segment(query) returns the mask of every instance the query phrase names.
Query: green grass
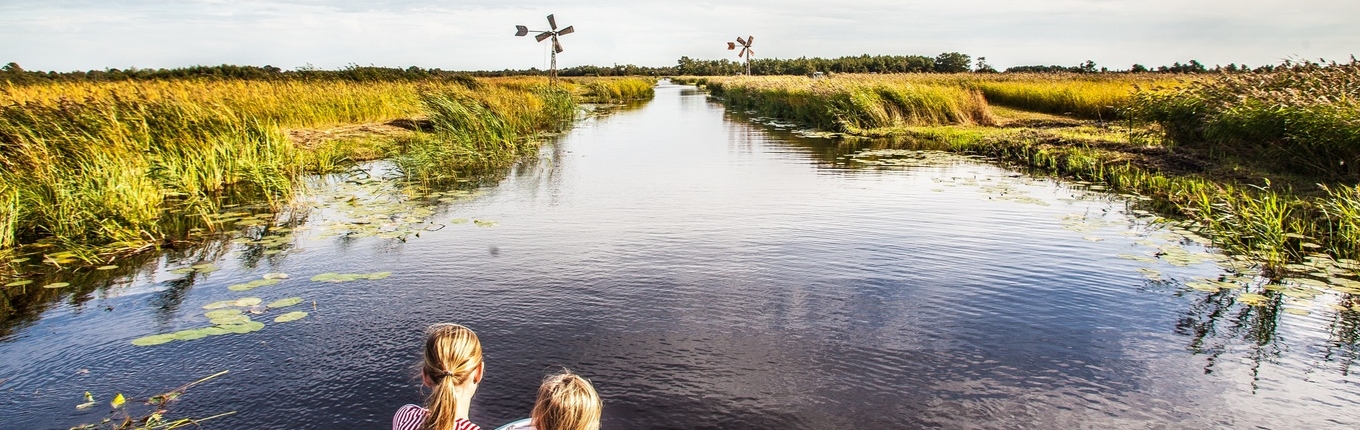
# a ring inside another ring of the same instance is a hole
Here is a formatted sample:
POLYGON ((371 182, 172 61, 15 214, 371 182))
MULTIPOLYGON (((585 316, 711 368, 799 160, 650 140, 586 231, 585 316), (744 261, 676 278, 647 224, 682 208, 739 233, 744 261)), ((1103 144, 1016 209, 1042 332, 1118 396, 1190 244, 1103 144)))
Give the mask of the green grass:
POLYGON ((753 110, 762 115, 794 120, 822 128, 855 133, 861 133, 876 129, 920 125, 964 124, 990 124, 994 122, 981 93, 958 86, 896 81, 864 76, 820 79, 793 77, 749 77, 708 79, 706 86, 714 95, 722 97, 728 107, 740 110, 753 110))
POLYGON ((1314 63, 1287 64, 1271 72, 1224 74, 1209 80, 1172 88, 1151 88, 1138 92, 1132 111, 1137 117, 1160 124, 1177 144, 1241 159, 1268 161, 1266 165, 1278 171, 1320 176, 1353 183, 1360 180, 1360 61, 1352 59, 1349 63, 1318 64, 1314 63))
POLYGON ((224 194, 248 194, 277 208, 291 202, 299 176, 341 170, 360 160, 394 157, 405 172, 421 180, 451 175, 449 168, 499 166, 534 149, 533 136, 560 129, 574 117, 576 99, 605 97, 615 101, 651 96, 650 82, 642 79, 582 79, 583 87, 569 83, 551 89, 543 78, 496 78, 471 81, 388 82, 298 81, 162 81, 52 84, 0 87, 0 251, 40 241, 62 249, 99 248, 79 254, 92 262, 97 254, 143 248, 183 236, 191 229, 215 230, 207 215, 217 212, 224 194), (289 138, 289 130, 317 129, 411 118, 427 118, 434 130, 394 137, 351 136, 300 145, 289 138), (184 224, 184 215, 200 221, 184 224))
POLYGON ((1148 77, 1079 78, 1045 75, 984 77, 965 75, 838 76, 819 80, 781 77, 707 78, 677 78, 673 81, 704 85, 730 107, 833 130, 868 136, 897 136, 902 145, 984 155, 1039 172, 1106 184, 1116 190, 1152 197, 1150 208, 1168 216, 1188 218, 1209 231, 1216 246, 1234 254, 1248 256, 1261 262, 1276 277, 1286 265, 1309 258, 1360 258, 1360 193, 1354 178, 1337 175, 1360 164, 1360 112, 1356 112, 1358 66, 1350 65, 1305 65, 1272 74, 1225 75, 1213 80, 1167 82, 1148 77), (1109 118, 1120 117, 1118 124, 1085 122, 1070 118, 1109 118), (1179 166, 1177 160, 1188 158, 1208 166, 1179 166), (1329 159, 1338 165, 1322 170, 1317 163, 1329 159), (991 102, 1021 110, 991 109, 991 102), (1070 114, 1065 118, 1030 112, 1070 114))

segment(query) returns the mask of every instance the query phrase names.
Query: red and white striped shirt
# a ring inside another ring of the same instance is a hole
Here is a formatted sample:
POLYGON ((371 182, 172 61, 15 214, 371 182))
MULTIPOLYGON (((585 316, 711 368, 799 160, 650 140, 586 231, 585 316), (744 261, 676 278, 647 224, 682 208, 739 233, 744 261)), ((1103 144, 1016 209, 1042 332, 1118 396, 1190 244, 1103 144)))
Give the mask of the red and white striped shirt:
MULTIPOLYGON (((427 409, 413 404, 407 404, 398 410, 393 418, 392 427, 393 430, 419 430, 423 424, 429 413, 427 409)), ((479 426, 465 419, 460 418, 456 420, 454 430, 481 430, 479 426)))

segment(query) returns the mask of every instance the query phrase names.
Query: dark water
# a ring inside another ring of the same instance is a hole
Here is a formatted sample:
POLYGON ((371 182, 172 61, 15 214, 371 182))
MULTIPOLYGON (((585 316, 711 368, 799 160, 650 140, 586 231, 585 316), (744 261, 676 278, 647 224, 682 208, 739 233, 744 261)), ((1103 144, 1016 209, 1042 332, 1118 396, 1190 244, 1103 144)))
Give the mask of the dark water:
POLYGON ((1151 218, 1132 214, 1134 200, 1024 175, 976 160, 931 153, 900 166, 865 165, 843 157, 875 144, 804 138, 727 113, 691 87, 661 86, 649 105, 585 122, 475 197, 448 200, 420 217, 448 227, 401 239, 329 237, 326 224, 343 215, 342 196, 381 191, 380 185, 315 192, 328 208, 300 212, 303 228, 277 255, 229 242, 167 255, 107 286, 75 285, 13 322, 0 348, 0 428, 65 428, 104 417, 114 392, 144 397, 224 369, 231 373, 189 391, 170 415, 200 417, 236 410, 203 428, 385 428, 397 407, 422 398, 412 375, 424 326, 436 322, 461 322, 480 333, 489 373, 472 404, 472 419, 487 429, 528 414, 540 378, 564 366, 591 378, 605 400, 604 428, 1353 428, 1360 424, 1360 379, 1350 373, 1360 329, 1355 312, 1333 310, 1350 298, 1328 292, 1304 301, 1272 293, 1269 306, 1244 306, 1235 300, 1241 289, 1207 293, 1186 287, 1185 282, 1227 274, 1200 245, 1151 218), (303 296, 308 318, 277 324, 268 315, 264 330, 138 348, 131 339, 207 325, 203 304, 253 296, 267 301, 303 296), (320 272, 394 272, 389 279, 332 284, 308 280, 320 272), (270 272, 289 273, 289 280, 242 293, 225 288, 270 272), (184 275, 167 270, 214 260, 222 271, 184 275), (1197 256, 1190 264, 1171 265, 1158 250, 1197 256), (76 411, 84 391, 93 391, 101 406, 76 411), (498 225, 453 224, 459 218, 495 221, 498 225))

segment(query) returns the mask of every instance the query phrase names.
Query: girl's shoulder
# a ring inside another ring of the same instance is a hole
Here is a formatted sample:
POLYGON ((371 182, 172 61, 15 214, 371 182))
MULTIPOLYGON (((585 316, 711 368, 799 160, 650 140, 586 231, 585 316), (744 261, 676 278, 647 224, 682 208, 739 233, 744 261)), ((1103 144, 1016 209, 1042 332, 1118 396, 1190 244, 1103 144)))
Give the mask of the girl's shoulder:
POLYGON ((456 420, 455 430, 481 430, 481 428, 475 424, 465 419, 460 418, 456 420))
POLYGON ((422 425, 428 413, 426 409, 420 406, 412 404, 407 404, 400 408, 394 415, 392 425, 392 430, 418 430, 422 425))

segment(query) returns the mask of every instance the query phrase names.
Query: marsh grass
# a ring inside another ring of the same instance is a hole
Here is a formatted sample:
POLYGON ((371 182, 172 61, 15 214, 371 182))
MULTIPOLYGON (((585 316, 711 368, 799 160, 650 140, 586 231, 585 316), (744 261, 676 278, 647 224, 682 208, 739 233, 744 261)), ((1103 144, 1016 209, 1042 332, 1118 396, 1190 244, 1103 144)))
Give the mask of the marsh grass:
MULTIPOLYGON (((0 251, 38 240, 60 249, 95 247, 101 251, 81 252, 82 259, 97 261, 96 254, 146 248, 192 229, 211 231, 219 227, 207 217, 217 212, 224 193, 252 194, 277 209, 291 201, 300 175, 342 170, 360 160, 395 157, 406 172, 426 179, 449 167, 500 165, 530 150, 535 133, 559 129, 573 118, 576 97, 586 97, 576 84, 550 89, 543 78, 496 78, 471 81, 390 82, 300 81, 168 81, 69 83, 0 87, 0 251), (290 139, 287 131, 389 121, 402 118, 429 118, 434 130, 401 138, 354 136, 300 145, 290 139), (191 226, 181 225, 185 214, 200 221, 191 226)), ((607 89, 611 98, 642 97, 644 80, 584 80, 587 88, 607 89)))
POLYGON ((1270 71, 1216 75, 1211 79, 1176 87, 1147 87, 1138 92, 1132 107, 1134 116, 1160 124, 1177 144, 1233 157, 1267 162, 1260 164, 1280 171, 1322 176, 1352 182, 1360 180, 1360 62, 1353 58, 1349 63, 1287 63, 1270 71))
POLYGON ((1210 231, 1216 247, 1261 261, 1276 276, 1290 263, 1324 254, 1338 258, 1360 257, 1360 189, 1333 174, 1360 166, 1360 117, 1356 62, 1345 64, 1291 66, 1282 72, 1189 78, 1157 75, 1119 75, 1101 76, 1037 74, 974 75, 842 75, 818 80, 785 77, 673 78, 674 82, 703 85, 732 108, 800 122, 821 128, 868 136, 895 136, 902 145, 983 155, 1045 173, 1106 184, 1117 190, 1153 197, 1152 208, 1169 216, 1189 218, 1210 231), (1116 122, 1050 118, 1024 112, 1045 112, 1070 118, 1121 119, 1116 122), (1277 158, 1288 158, 1295 169, 1272 169, 1277 158), (907 98, 891 92, 936 102, 903 103, 907 98), (1330 160, 1332 168, 1306 171, 1330 160), (969 91, 986 99, 969 103, 969 91), (992 103, 1022 110, 990 109, 992 103), (996 123, 1020 124, 1016 127, 992 127, 996 123))
POLYGON ((410 177, 422 181, 436 182, 453 178, 463 171, 503 167, 536 148, 536 138, 542 133, 557 132, 569 125, 577 113, 577 101, 567 89, 543 85, 526 91, 506 89, 483 90, 476 92, 452 89, 424 94, 422 98, 432 128, 429 133, 414 136, 402 142, 405 150, 394 158, 398 167, 410 177))
POLYGON ((839 76, 834 78, 816 79, 800 77, 757 77, 711 78, 706 81, 707 88, 716 96, 720 96, 728 107, 743 110, 753 110, 762 115, 794 120, 821 128, 854 133, 866 133, 875 129, 924 125, 969 124, 989 125, 995 122, 981 93, 957 86, 869 76, 839 76))
POLYGON ((625 78, 574 78, 566 80, 579 86, 584 100, 593 103, 620 103, 632 101, 651 100, 654 96, 655 79, 648 78, 629 77, 625 78))

